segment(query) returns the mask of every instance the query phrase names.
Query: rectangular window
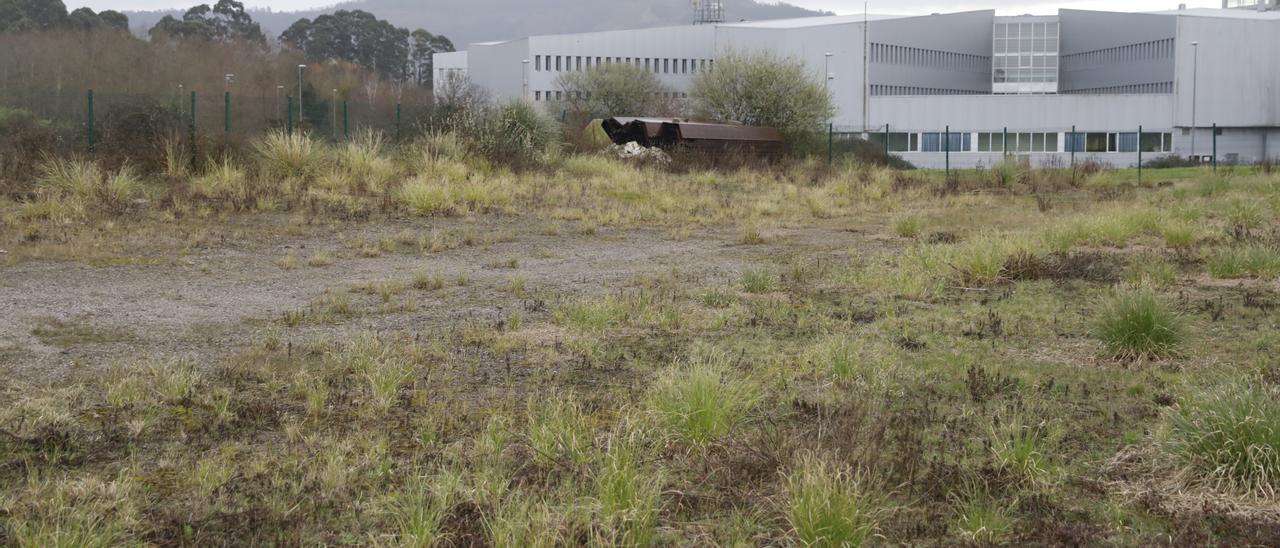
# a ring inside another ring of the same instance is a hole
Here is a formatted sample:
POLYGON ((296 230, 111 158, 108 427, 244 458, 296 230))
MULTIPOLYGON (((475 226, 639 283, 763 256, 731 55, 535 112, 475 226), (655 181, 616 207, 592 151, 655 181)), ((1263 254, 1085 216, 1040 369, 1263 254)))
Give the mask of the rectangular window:
POLYGON ((683 59, 681 60, 682 72, 683 74, 687 74, 689 72, 688 67, 688 61, 687 59, 683 59))
POLYGON ((535 71, 539 71, 538 72, 542 71, 542 56, 540 55, 536 55, 535 58, 535 71))
POLYGON ((556 100, 559 101, 563 99, 563 91, 556 91, 556 100))
POLYGON ((937 133, 924 133, 922 142, 922 152, 942 152, 941 139, 941 134, 937 133))
POLYGON ((540 91, 535 91, 535 101, 542 101, 542 92, 540 91))
POLYGON ((558 55, 556 56, 555 57, 555 71, 559 72, 562 71, 562 57, 558 55))
POLYGON ((1139 150, 1143 152, 1164 152, 1163 141, 1163 136, 1166 134, 1156 133, 1143 133, 1141 136, 1139 146, 1139 150))
POLYGON ((664 58, 663 61, 663 73, 665 73, 669 74, 670 72, 670 61, 672 61, 668 58, 664 58))
POLYGON ((1108 134, 1104 133, 1088 133, 1084 134, 1085 142, 1085 152, 1108 152, 1108 134))
POLYGON ((651 69, 652 62, 651 58, 645 58, 644 63, 644 68, 647 72, 652 70, 651 69))
POLYGON ((1118 146, 1117 151, 1124 153, 1132 153, 1138 151, 1138 133, 1117 133, 1118 146))

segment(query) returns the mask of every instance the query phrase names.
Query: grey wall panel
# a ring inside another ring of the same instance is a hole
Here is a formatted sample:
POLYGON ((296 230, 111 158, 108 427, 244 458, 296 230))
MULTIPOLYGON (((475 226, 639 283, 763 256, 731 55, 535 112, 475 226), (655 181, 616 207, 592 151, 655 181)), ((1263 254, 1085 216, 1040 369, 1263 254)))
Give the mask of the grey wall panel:
MULTIPOLYGON (((1074 10, 1061 10, 1061 53, 1064 57, 1073 54, 1175 38, 1177 33, 1177 16, 1166 15, 1118 13, 1074 10)), ((1064 69, 1061 73, 1061 90, 1065 92, 1139 84, 1170 82, 1174 80, 1175 61, 1173 57, 1140 61, 1095 63, 1085 70, 1068 70, 1064 61, 1064 69)))
POLYGON ((1252 127, 1280 125, 1280 19, 1262 20, 1181 16, 1179 20, 1179 31, 1177 49, 1176 90, 1178 97, 1176 117, 1178 126, 1189 127, 1192 122, 1192 100, 1196 98, 1196 123, 1203 127, 1217 122, 1220 126, 1252 127), (1198 78, 1195 78, 1195 48, 1190 44, 1199 41, 1198 78), (1198 93, 1193 93, 1193 82, 1198 88, 1198 93))
POLYGON ((1173 97, 1166 95, 1061 95, 979 96, 877 97, 872 100, 871 118, 873 127, 882 127, 887 123, 903 130, 938 131, 948 124, 956 131, 996 131, 1006 127, 1013 131, 1065 131, 1076 125, 1081 132, 1092 130, 1135 131, 1140 124, 1148 131, 1166 131, 1173 127, 1172 112, 1173 97))

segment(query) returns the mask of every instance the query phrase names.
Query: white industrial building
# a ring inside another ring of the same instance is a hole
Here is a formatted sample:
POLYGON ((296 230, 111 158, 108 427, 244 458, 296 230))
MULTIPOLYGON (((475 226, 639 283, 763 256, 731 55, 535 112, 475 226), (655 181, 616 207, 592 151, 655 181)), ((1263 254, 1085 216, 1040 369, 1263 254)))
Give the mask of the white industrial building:
POLYGON ((686 96, 693 78, 701 71, 713 70, 715 57, 725 52, 765 50, 803 62, 819 79, 825 74, 838 111, 832 122, 837 129, 879 136, 887 132, 891 150, 919 166, 941 166, 946 156, 954 167, 990 165, 1013 153, 1039 164, 1086 158, 1116 166, 1136 165, 1140 149, 1145 159, 1171 154, 1202 157, 1216 153, 1220 162, 1254 163, 1265 159, 1280 160, 1280 11, 1275 11, 1278 0, 1224 0, 1224 9, 1193 9, 1148 13, 1063 10, 1052 16, 998 16, 991 10, 921 16, 854 15, 753 22, 696 24, 688 26, 535 37, 470 45, 467 51, 435 55, 437 86, 460 74, 502 100, 521 98, 553 107, 563 97, 555 82, 562 73, 613 63, 632 64, 653 72, 677 98, 686 96))

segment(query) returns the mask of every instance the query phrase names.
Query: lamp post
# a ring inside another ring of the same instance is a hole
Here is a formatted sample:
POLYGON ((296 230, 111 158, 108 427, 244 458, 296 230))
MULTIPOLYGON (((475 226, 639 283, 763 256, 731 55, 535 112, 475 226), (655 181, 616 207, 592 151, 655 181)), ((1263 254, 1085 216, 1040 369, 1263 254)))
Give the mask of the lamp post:
POLYGON ((303 119, 303 72, 307 65, 303 64, 297 65, 298 71, 298 124, 301 128, 303 119))
POLYGON ((834 54, 829 52, 828 52, 824 54, 824 90, 828 90, 829 88, 828 82, 832 79, 832 76, 829 69, 830 60, 834 54))
POLYGON ((527 59, 522 59, 522 99, 527 99, 529 94, 528 92, 529 82, 528 69, 530 61, 527 59))
POLYGON ((332 104, 333 114, 331 120, 332 120, 331 124, 332 136, 336 141, 336 130, 337 110, 338 90, 335 88, 333 88, 332 93, 333 97, 332 104))
POLYGON ((284 85, 277 85, 275 95, 275 102, 278 106, 280 103, 279 98, 284 89, 284 85))
POLYGON ((1198 50, 1199 42, 1194 40, 1191 44, 1193 47, 1193 83, 1192 106, 1191 133, 1191 155, 1196 158, 1196 137, 1197 115, 1198 91, 1198 50))

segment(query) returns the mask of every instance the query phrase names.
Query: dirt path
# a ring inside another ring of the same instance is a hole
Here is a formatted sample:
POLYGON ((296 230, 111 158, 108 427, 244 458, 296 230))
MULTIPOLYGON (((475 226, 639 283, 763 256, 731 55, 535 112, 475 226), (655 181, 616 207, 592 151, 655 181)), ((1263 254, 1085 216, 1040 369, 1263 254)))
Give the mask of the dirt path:
MULTIPOLYGON (((250 321, 280 317, 285 311, 304 308, 327 289, 344 292, 356 284, 392 280, 409 284, 418 271, 434 272, 449 281, 465 275, 468 285, 417 298, 416 309, 405 313, 364 315, 325 330, 346 331, 410 328, 471 318, 499 317, 504 309, 519 305, 518 298, 499 289, 516 276, 539 294, 593 294, 621 287, 640 273, 677 272, 701 286, 729 282, 742 267, 797 247, 816 246, 833 249, 851 244, 854 236, 836 229, 775 230, 767 245, 738 246, 736 231, 703 231, 675 240, 656 230, 606 231, 589 236, 575 233, 545 234, 533 220, 482 220, 480 230, 502 230, 514 235, 513 241, 424 255, 389 253, 366 259, 348 251, 330 266, 284 269, 276 262, 285 254, 295 254, 302 263, 317 250, 342 251, 340 236, 333 232, 294 237, 281 236, 249 245, 221 246, 179 259, 176 265, 96 267, 62 262, 33 262, 0 269, 0 369, 29 380, 58 380, 72 371, 160 358, 203 360, 229 354, 258 340, 261 329, 250 321), (517 268, 508 268, 511 257, 518 260, 517 268), (32 332, 44 326, 41 337, 32 332)), ((389 222, 360 226, 361 237, 372 241, 394 234, 428 229, 425 223, 389 222)))

